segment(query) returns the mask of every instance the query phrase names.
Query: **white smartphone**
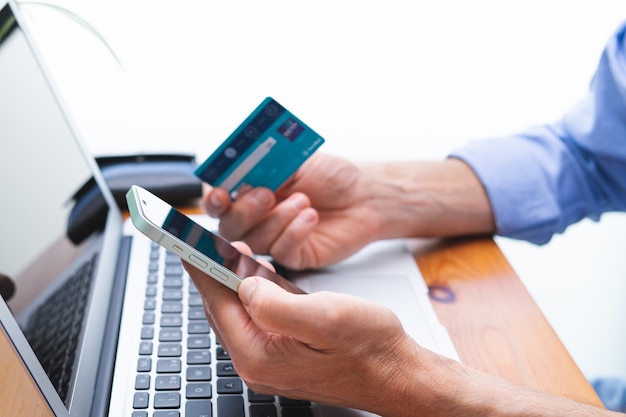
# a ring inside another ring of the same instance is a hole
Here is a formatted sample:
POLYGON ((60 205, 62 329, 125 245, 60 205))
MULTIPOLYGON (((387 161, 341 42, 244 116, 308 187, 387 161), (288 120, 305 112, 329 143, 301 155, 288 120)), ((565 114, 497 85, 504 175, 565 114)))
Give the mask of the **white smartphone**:
POLYGON ((253 257, 243 254, 226 240, 201 226, 166 202, 140 186, 133 185, 126 194, 126 198, 131 219, 136 228, 152 240, 204 272, 217 281, 237 292, 242 279, 251 276, 261 276, 274 282, 291 293, 305 293, 299 287, 257 261, 253 257))

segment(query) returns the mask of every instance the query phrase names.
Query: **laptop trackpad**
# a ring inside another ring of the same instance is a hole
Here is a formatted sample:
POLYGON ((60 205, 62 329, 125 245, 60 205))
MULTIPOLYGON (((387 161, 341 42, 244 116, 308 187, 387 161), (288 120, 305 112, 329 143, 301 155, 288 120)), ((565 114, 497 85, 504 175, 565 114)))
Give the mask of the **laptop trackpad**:
POLYGON ((441 353, 439 333, 442 329, 428 297, 427 288, 412 256, 403 242, 387 241, 370 245, 354 256, 332 267, 298 276, 293 279, 297 286, 308 292, 329 291, 349 294, 364 298, 387 306, 399 317, 406 331, 422 346, 441 353))
POLYGON ((345 274, 338 275, 332 274, 315 274, 296 280, 296 284, 308 292, 329 291, 350 294, 382 304, 391 309, 400 319, 406 331, 423 346, 432 348, 437 346, 427 319, 428 315, 423 312, 418 298, 407 277, 402 275, 373 275, 364 273, 359 275, 345 274))

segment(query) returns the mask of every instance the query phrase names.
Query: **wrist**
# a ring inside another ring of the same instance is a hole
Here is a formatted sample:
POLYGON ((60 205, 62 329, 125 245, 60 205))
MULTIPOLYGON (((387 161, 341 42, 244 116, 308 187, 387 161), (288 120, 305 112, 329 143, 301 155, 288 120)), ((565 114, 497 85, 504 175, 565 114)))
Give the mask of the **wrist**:
POLYGON ((423 237, 446 236, 466 234, 494 233, 495 228, 490 204, 483 186, 469 166, 457 159, 450 159, 440 162, 406 162, 361 164, 362 176, 359 184, 364 205, 368 206, 377 220, 379 227, 377 239, 404 237, 423 237))
POLYGON ((375 379, 383 381, 384 389, 380 392, 380 396, 371 411, 386 417, 412 417, 416 415, 425 415, 433 417, 440 417, 462 416, 466 417, 479 416, 483 417, 492 415, 492 408, 481 392, 474 389, 475 383, 472 370, 465 369, 463 365, 448 358, 436 354, 419 346, 415 341, 411 340, 402 354, 393 354, 392 363, 378 374, 375 379))

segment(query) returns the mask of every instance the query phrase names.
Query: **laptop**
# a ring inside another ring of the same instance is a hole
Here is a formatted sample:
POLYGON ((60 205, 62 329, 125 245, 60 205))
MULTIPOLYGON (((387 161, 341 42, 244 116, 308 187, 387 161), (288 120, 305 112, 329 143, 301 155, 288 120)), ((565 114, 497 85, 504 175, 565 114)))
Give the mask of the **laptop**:
MULTIPOLYGON (((366 416, 365 412, 255 393, 246 388, 207 322, 200 297, 182 267, 179 259, 150 242, 123 218, 92 156, 87 153, 77 133, 13 3, 0 0, 0 194, 4 203, 0 220, 0 274, 15 284, 15 293, 5 292, 6 302, 0 298, 0 326, 54 416, 160 417, 165 416, 366 416)), ((447 331, 437 321, 422 278, 403 240, 373 243, 355 256, 335 266, 293 278, 306 291, 328 290, 348 292, 381 302, 393 309, 413 336, 427 348, 457 358, 447 331)), ((214 229, 218 226, 207 215, 193 217, 214 229)), ((5 385, 7 375, 0 375, 5 385)))

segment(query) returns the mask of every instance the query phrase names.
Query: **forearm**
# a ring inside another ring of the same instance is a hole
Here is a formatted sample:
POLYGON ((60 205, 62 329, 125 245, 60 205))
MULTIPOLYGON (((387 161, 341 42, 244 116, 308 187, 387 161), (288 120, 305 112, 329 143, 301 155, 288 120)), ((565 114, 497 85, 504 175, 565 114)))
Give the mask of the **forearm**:
POLYGON ((364 203, 372 207, 374 213, 379 214, 380 238, 448 236, 474 234, 493 233, 495 228, 493 216, 489 201, 482 185, 469 166, 457 159, 449 159, 441 162, 414 162, 367 164, 361 164, 363 175, 359 184, 364 203))
POLYGON ((384 401, 382 408, 374 411, 386 417, 407 417, 411 416, 448 417, 460 416, 465 417, 561 417, 565 415, 573 417, 615 416, 622 415, 592 406, 579 403, 569 399, 540 392, 467 367, 459 363, 437 355, 431 352, 416 349, 413 363, 409 360, 399 364, 404 375, 386 386, 396 394, 394 401, 384 401))
POLYGON ((473 410, 473 413, 461 413, 457 415, 470 416, 517 417, 560 417, 565 416, 574 417, 615 416, 619 414, 593 406, 577 402, 567 398, 543 393, 527 387, 511 383, 481 372, 470 370, 467 377, 462 377, 466 381, 472 378, 471 384, 462 398, 462 402, 457 405, 458 409, 467 410, 473 410))

